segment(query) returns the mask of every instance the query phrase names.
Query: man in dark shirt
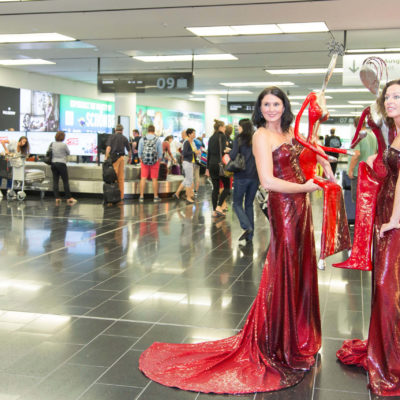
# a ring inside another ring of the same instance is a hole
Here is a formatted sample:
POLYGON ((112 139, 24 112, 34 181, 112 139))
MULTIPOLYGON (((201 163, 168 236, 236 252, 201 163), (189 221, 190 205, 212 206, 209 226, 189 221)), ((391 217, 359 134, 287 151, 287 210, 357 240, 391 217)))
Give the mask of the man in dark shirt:
MULTIPOLYGON (((336 148, 340 148, 342 144, 340 138, 341 137, 336 136, 335 133, 335 128, 330 129, 330 136, 326 137, 326 139, 324 145, 327 147, 336 148)), ((336 171, 337 165, 337 161, 333 162, 331 162, 331 167, 334 174, 336 171)), ((334 157, 338 160, 339 154, 340 153, 329 152, 327 152, 327 154, 334 157)))
POLYGON ((133 134, 131 142, 132 152, 133 156, 132 159, 132 163, 135 164, 139 164, 138 152, 139 142, 141 138, 139 131, 137 129, 133 129, 132 134, 133 134))
POLYGON ((120 124, 118 124, 115 129, 115 133, 108 139, 106 148, 105 159, 110 158, 113 163, 113 166, 117 176, 118 185, 120 190, 121 196, 121 203, 124 198, 124 169, 125 165, 124 161, 125 149, 127 150, 128 154, 128 162, 130 165, 131 159, 131 149, 127 138, 123 134, 123 126, 120 124))

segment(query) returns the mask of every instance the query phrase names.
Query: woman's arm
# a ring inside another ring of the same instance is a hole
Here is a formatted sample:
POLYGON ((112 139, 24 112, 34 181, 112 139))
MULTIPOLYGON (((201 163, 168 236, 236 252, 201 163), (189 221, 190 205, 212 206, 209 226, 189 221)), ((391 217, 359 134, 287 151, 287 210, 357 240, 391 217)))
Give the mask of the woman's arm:
POLYGON ((273 173, 272 145, 266 133, 261 129, 257 130, 253 137, 253 143, 252 148, 256 163, 260 184, 267 190, 284 193, 299 193, 312 192, 320 188, 311 180, 310 180, 303 184, 300 184, 283 180, 274 176, 273 173))
POLYGON ((233 143, 233 147, 231 151, 230 149, 229 155, 230 159, 234 160, 236 157, 238 153, 239 148, 238 141, 236 138, 233 143))
POLYGON ((395 194, 394 198, 392 214, 390 218, 390 222, 382 224, 380 231, 380 237, 383 237, 384 233, 387 231, 394 229, 399 229, 400 227, 400 174, 397 180, 395 190, 395 194))

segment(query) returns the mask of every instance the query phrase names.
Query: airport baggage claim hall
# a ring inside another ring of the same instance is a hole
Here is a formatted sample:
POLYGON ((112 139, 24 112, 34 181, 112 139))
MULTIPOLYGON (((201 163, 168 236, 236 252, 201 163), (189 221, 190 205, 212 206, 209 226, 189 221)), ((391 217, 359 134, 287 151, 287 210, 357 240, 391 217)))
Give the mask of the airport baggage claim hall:
MULTIPOLYGON (((226 201, 226 214, 220 218, 213 217, 212 182, 205 174, 205 165, 200 166, 200 185, 192 203, 181 193, 179 201, 172 196, 184 179, 181 168, 169 166, 168 176, 157 181, 160 202, 154 201, 152 180, 145 181, 143 201, 139 201, 141 165, 125 158, 124 200, 116 204, 104 204, 102 166, 108 141, 119 123, 130 146, 135 142, 134 129, 142 136, 152 124, 160 141, 172 135, 170 150, 178 164, 183 131, 192 127, 206 149, 216 118, 233 127, 232 140, 238 133, 238 120, 252 117, 255 101, 264 87, 279 86, 288 97, 295 117, 309 93, 321 91, 334 51, 339 53, 325 90, 329 119, 320 125, 317 135, 325 138, 334 127, 343 149, 349 149, 355 131, 354 118, 377 99, 360 80, 361 65, 369 56, 383 59, 381 83, 400 78, 399 0, 368 2, 357 0, 215 0, 82 0, 0 0, 0 133, 1 149, 0 257, 0 400, 248 399, 259 400, 363 400, 383 398, 369 391, 367 373, 360 367, 342 365, 335 355, 345 339, 368 339, 373 272, 332 267, 348 258, 348 250, 326 257, 325 270, 317 269, 322 342, 314 364, 298 384, 278 391, 249 393, 240 395, 203 393, 164 386, 149 379, 139 369, 139 356, 155 342, 190 343, 219 340, 238 334, 244 325, 257 293, 270 241, 270 223, 257 196, 254 202, 255 227, 252 244, 237 240, 244 233, 232 205, 232 192, 226 201), (61 201, 54 200, 52 167, 42 161, 57 131, 65 132, 65 142, 70 152, 67 163, 71 195, 77 202, 67 202, 60 183, 61 201), (16 175, 18 168, 5 151, 23 135, 29 143, 29 155, 22 168, 24 189, 16 175)), ((324 217, 322 190, 310 193, 317 262, 320 258, 324 217)), ((336 182, 342 187, 351 156, 340 153, 335 174, 336 182)), ((303 135, 308 136, 309 122, 306 109, 298 127, 303 135)), ((354 236, 354 216, 347 198, 349 233, 354 236)), ((351 191, 343 187, 344 198, 351 191)))

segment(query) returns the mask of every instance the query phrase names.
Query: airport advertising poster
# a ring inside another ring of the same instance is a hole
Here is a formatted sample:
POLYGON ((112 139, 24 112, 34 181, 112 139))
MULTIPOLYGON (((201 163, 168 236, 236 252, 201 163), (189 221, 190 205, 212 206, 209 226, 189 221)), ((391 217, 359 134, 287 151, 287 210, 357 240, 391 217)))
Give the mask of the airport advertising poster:
MULTIPOLYGON (((66 136, 64 142, 68 146, 71 155, 92 156, 97 154, 97 134, 95 133, 80 134, 79 132, 66 132, 66 136)), ((55 141, 55 132, 36 132, 28 132, 27 135, 29 141, 31 154, 44 155, 47 151, 50 144, 55 141)))
POLYGON ((60 96, 61 95, 43 91, 37 91, 25 89, 20 89, 20 131, 32 131, 55 132, 59 129, 59 114, 60 96))
POLYGON ((142 133, 146 133, 148 125, 155 125, 156 135, 165 137, 169 135, 180 136, 181 131, 190 127, 196 130, 197 134, 199 135, 203 133, 205 129, 205 118, 203 113, 170 110, 139 105, 136 109, 137 118, 136 119, 136 128, 142 133))
POLYGON ((64 95, 61 95, 60 102, 60 129, 66 132, 97 133, 97 132, 106 133, 111 133, 113 128, 115 125, 115 106, 114 102, 105 101, 83 98, 64 95))
POLYGON ((0 86, 0 130, 10 130, 19 131, 20 102, 20 89, 5 87, 0 86))

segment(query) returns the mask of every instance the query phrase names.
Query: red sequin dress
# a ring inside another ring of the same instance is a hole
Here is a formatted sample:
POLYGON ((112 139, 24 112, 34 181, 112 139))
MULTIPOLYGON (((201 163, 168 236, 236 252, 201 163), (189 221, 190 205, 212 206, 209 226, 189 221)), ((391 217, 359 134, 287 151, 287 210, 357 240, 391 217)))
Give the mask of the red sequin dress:
POLYGON ((369 387, 373 393, 383 396, 400 396, 400 229, 394 229, 385 233, 383 238, 379 238, 379 230, 382 224, 389 222, 393 207, 394 197, 400 162, 400 152, 392 147, 384 152, 384 159, 388 173, 378 195, 374 229, 373 279, 371 315, 368 340, 362 341, 357 339, 345 341, 337 353, 339 360, 348 365, 357 365, 366 369, 369 376, 369 387))
MULTIPOLYGON (((234 394, 271 391, 282 389, 296 384, 301 381, 306 371, 310 369, 315 362, 315 355, 319 350, 321 342, 317 270, 310 199, 308 194, 287 194, 270 192, 269 201, 271 236, 269 250, 262 275, 259 290, 243 329, 235 336, 220 340, 194 344, 173 344, 156 342, 141 355, 138 368, 149 378, 164 385, 192 391, 234 394)), ((299 166, 298 157, 302 148, 295 140, 293 145, 285 143, 273 152, 274 175, 291 182, 304 183, 305 179, 299 166)))

